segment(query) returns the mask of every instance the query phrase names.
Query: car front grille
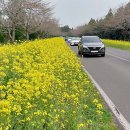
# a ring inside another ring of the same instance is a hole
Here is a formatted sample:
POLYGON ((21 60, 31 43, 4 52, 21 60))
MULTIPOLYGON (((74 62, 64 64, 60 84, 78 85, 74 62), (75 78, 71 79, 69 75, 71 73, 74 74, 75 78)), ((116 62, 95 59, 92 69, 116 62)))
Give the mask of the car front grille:
POLYGON ((91 50, 100 50, 101 47, 88 47, 90 51, 91 50))

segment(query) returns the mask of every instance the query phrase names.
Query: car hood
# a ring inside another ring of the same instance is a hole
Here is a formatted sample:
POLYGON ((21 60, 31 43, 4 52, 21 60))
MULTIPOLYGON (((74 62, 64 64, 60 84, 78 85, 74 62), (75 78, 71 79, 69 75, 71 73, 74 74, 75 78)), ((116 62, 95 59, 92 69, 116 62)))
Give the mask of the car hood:
POLYGON ((88 47, 100 47, 105 44, 102 43, 84 43, 82 44, 88 47))

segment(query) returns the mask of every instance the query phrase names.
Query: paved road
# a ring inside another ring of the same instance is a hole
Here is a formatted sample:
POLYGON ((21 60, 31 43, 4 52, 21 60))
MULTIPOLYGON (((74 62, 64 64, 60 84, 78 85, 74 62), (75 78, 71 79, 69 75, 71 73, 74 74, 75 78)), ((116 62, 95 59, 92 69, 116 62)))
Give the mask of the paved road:
MULTIPOLYGON (((102 88, 115 105, 123 115, 130 124, 130 52, 111 48, 107 48, 106 51, 106 57, 83 57, 79 56, 83 65, 84 65, 87 70, 102 88)), ((77 46, 73 46, 72 49, 73 50, 77 53, 77 46)))

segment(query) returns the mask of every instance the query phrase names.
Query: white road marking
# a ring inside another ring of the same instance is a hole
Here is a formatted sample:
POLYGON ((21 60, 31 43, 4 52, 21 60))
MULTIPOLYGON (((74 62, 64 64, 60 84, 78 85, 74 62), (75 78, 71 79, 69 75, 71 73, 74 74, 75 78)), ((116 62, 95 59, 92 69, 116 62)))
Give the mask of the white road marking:
POLYGON ((109 55, 118 59, 129 62, 130 64, 130 61, 124 58, 110 54, 107 53, 107 55, 109 55))
POLYGON ((101 87, 95 80, 91 75, 85 68, 84 66, 83 68, 90 78, 95 85, 98 90, 105 101, 109 107, 110 109, 113 113, 117 119, 123 127, 125 130, 130 130, 130 124, 121 113, 115 105, 107 95, 101 87))

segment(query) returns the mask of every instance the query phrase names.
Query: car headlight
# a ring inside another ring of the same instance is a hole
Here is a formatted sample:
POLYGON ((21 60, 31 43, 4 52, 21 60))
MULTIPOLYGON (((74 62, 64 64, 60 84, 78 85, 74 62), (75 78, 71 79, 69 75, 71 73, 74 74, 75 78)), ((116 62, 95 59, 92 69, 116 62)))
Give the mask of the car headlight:
POLYGON ((105 48, 103 48, 99 51, 104 52, 105 52, 105 48))
POLYGON ((83 51, 85 52, 89 52, 90 51, 88 47, 85 45, 83 45, 83 51))
POLYGON ((105 46, 103 44, 100 49, 101 52, 105 52, 105 46))

